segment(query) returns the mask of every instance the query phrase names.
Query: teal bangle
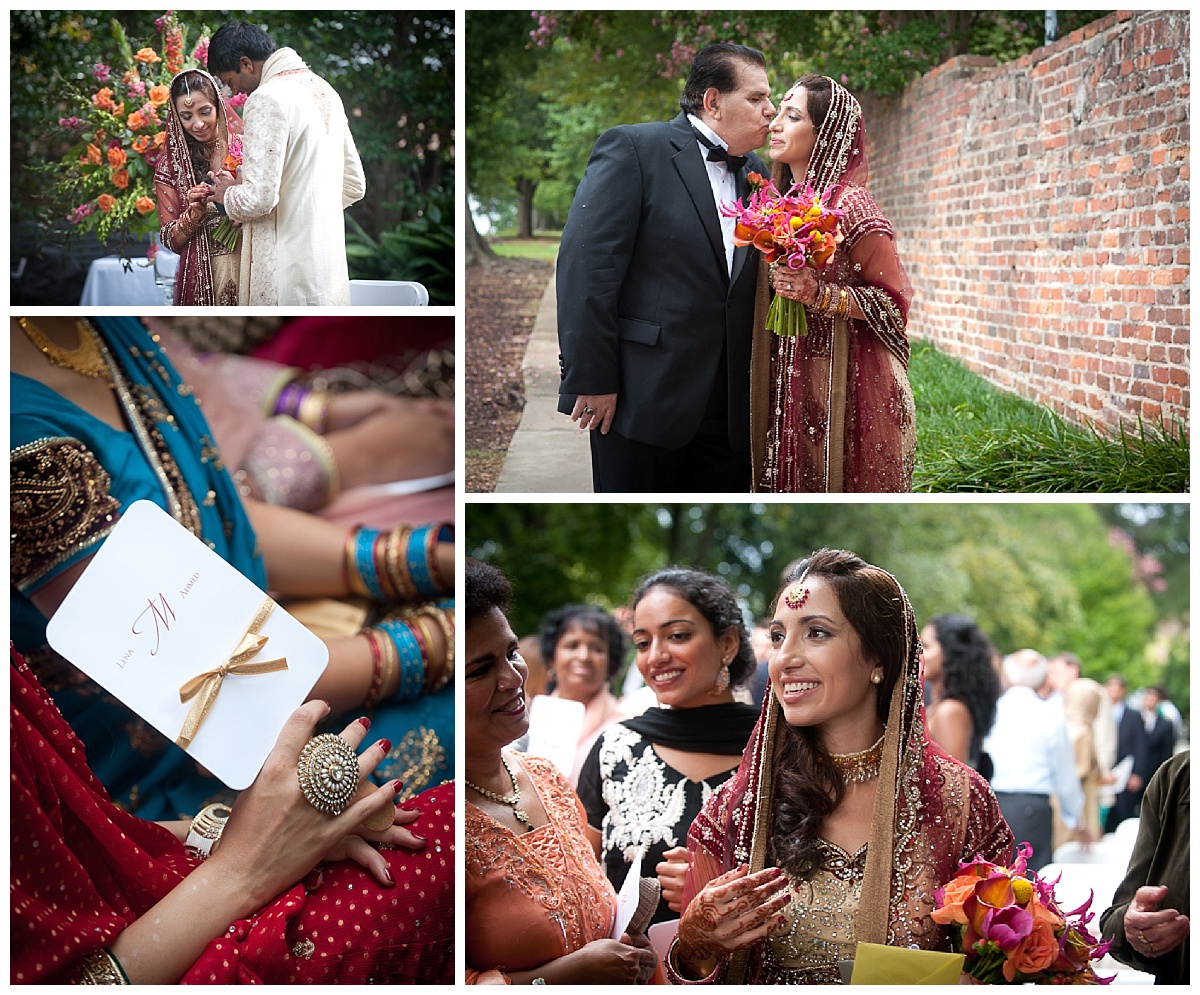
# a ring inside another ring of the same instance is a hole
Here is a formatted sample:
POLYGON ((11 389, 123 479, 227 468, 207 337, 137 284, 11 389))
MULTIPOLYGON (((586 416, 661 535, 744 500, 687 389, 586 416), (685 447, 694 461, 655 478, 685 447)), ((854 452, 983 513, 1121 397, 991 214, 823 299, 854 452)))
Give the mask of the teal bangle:
POLYGON ((355 567, 360 578, 372 597, 381 602, 388 601, 380 581, 374 555, 375 544, 381 530, 368 528, 360 528, 355 537, 355 567))
POLYGON ((416 635, 405 622, 395 619, 386 619, 378 623, 376 627, 388 635, 396 648, 400 671, 399 685, 391 700, 397 702, 415 699, 421 695, 424 687, 425 661, 416 635))

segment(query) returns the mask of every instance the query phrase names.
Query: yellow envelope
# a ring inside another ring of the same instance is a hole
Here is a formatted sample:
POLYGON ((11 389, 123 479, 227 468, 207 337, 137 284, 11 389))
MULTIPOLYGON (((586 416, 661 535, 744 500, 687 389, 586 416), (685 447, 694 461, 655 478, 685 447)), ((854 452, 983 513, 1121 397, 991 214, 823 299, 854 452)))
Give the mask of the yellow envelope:
POLYGON ((957 984, 963 969, 965 958, 963 954, 951 954, 934 951, 918 950, 861 942, 857 946, 851 984, 957 984))

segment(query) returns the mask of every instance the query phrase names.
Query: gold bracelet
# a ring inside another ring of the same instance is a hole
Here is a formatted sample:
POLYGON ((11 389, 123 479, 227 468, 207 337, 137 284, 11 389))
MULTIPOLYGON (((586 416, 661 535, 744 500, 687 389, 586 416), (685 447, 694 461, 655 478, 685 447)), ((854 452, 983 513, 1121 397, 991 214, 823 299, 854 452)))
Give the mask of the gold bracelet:
POLYGON ((95 985, 129 985, 131 982, 115 956, 105 947, 83 958, 77 983, 95 985))
POLYGON ((318 390, 310 390, 301 400, 296 413, 296 419, 319 435, 323 435, 332 397, 331 392, 318 390))
POLYGON ((840 288, 837 310, 838 317, 849 318, 850 311, 849 296, 848 289, 844 286, 840 288))

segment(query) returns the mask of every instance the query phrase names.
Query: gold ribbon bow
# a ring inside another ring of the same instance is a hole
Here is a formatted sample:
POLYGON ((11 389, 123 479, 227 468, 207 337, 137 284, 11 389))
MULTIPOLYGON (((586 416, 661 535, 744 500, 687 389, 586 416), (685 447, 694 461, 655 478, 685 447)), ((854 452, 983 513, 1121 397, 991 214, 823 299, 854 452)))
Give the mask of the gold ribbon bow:
POLYGON ((193 677, 180 688, 181 704, 195 698, 175 743, 185 749, 190 745, 216 699, 226 675, 256 675, 288 669, 286 657, 253 663, 249 662, 266 646, 269 637, 260 635, 259 631, 276 606, 271 597, 265 597, 257 612, 228 659, 217 667, 193 677))

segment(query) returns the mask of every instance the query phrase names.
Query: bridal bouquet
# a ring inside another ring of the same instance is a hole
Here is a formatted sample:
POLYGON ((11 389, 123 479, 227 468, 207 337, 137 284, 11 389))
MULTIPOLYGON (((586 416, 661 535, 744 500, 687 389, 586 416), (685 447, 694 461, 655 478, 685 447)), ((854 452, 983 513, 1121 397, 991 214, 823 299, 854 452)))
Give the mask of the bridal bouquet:
MULTIPOLYGON (((785 194, 780 193, 772 181, 756 173, 750 173, 751 194, 746 203, 740 201, 720 207, 722 215, 736 219, 734 241, 737 246, 752 246, 763 254, 765 263, 784 265, 793 271, 806 267, 819 270, 829 265, 841 237, 837 227, 844 212, 830 207, 830 198, 836 188, 826 191, 823 197, 806 184, 802 191, 798 183, 785 194)), ((804 308, 796 301, 775 294, 767 316, 766 327, 782 336, 805 335, 807 330, 804 308)))
POLYGON ((1035 873, 1026 871, 1026 860, 1033 851, 1026 842, 1017 847, 1017 857, 1012 867, 1003 867, 978 858, 968 863, 960 861, 960 871, 934 894, 933 921, 950 926, 959 951, 966 955, 965 972, 978 983, 991 984, 1015 983, 1108 984, 1114 979, 1097 977, 1091 963, 1106 954, 1109 944, 1092 936, 1086 926, 1095 916, 1088 913, 1092 898, 1076 909, 1065 913, 1056 901, 1052 882, 1045 882, 1035 873))
MULTIPOLYGON (((232 249, 237 240, 240 226, 227 217, 223 217, 213 232, 213 238, 227 248, 232 249)), ((233 174, 240 168, 243 160, 243 152, 242 139, 240 135, 231 135, 229 139, 229 148, 222 164, 223 169, 233 174)))

